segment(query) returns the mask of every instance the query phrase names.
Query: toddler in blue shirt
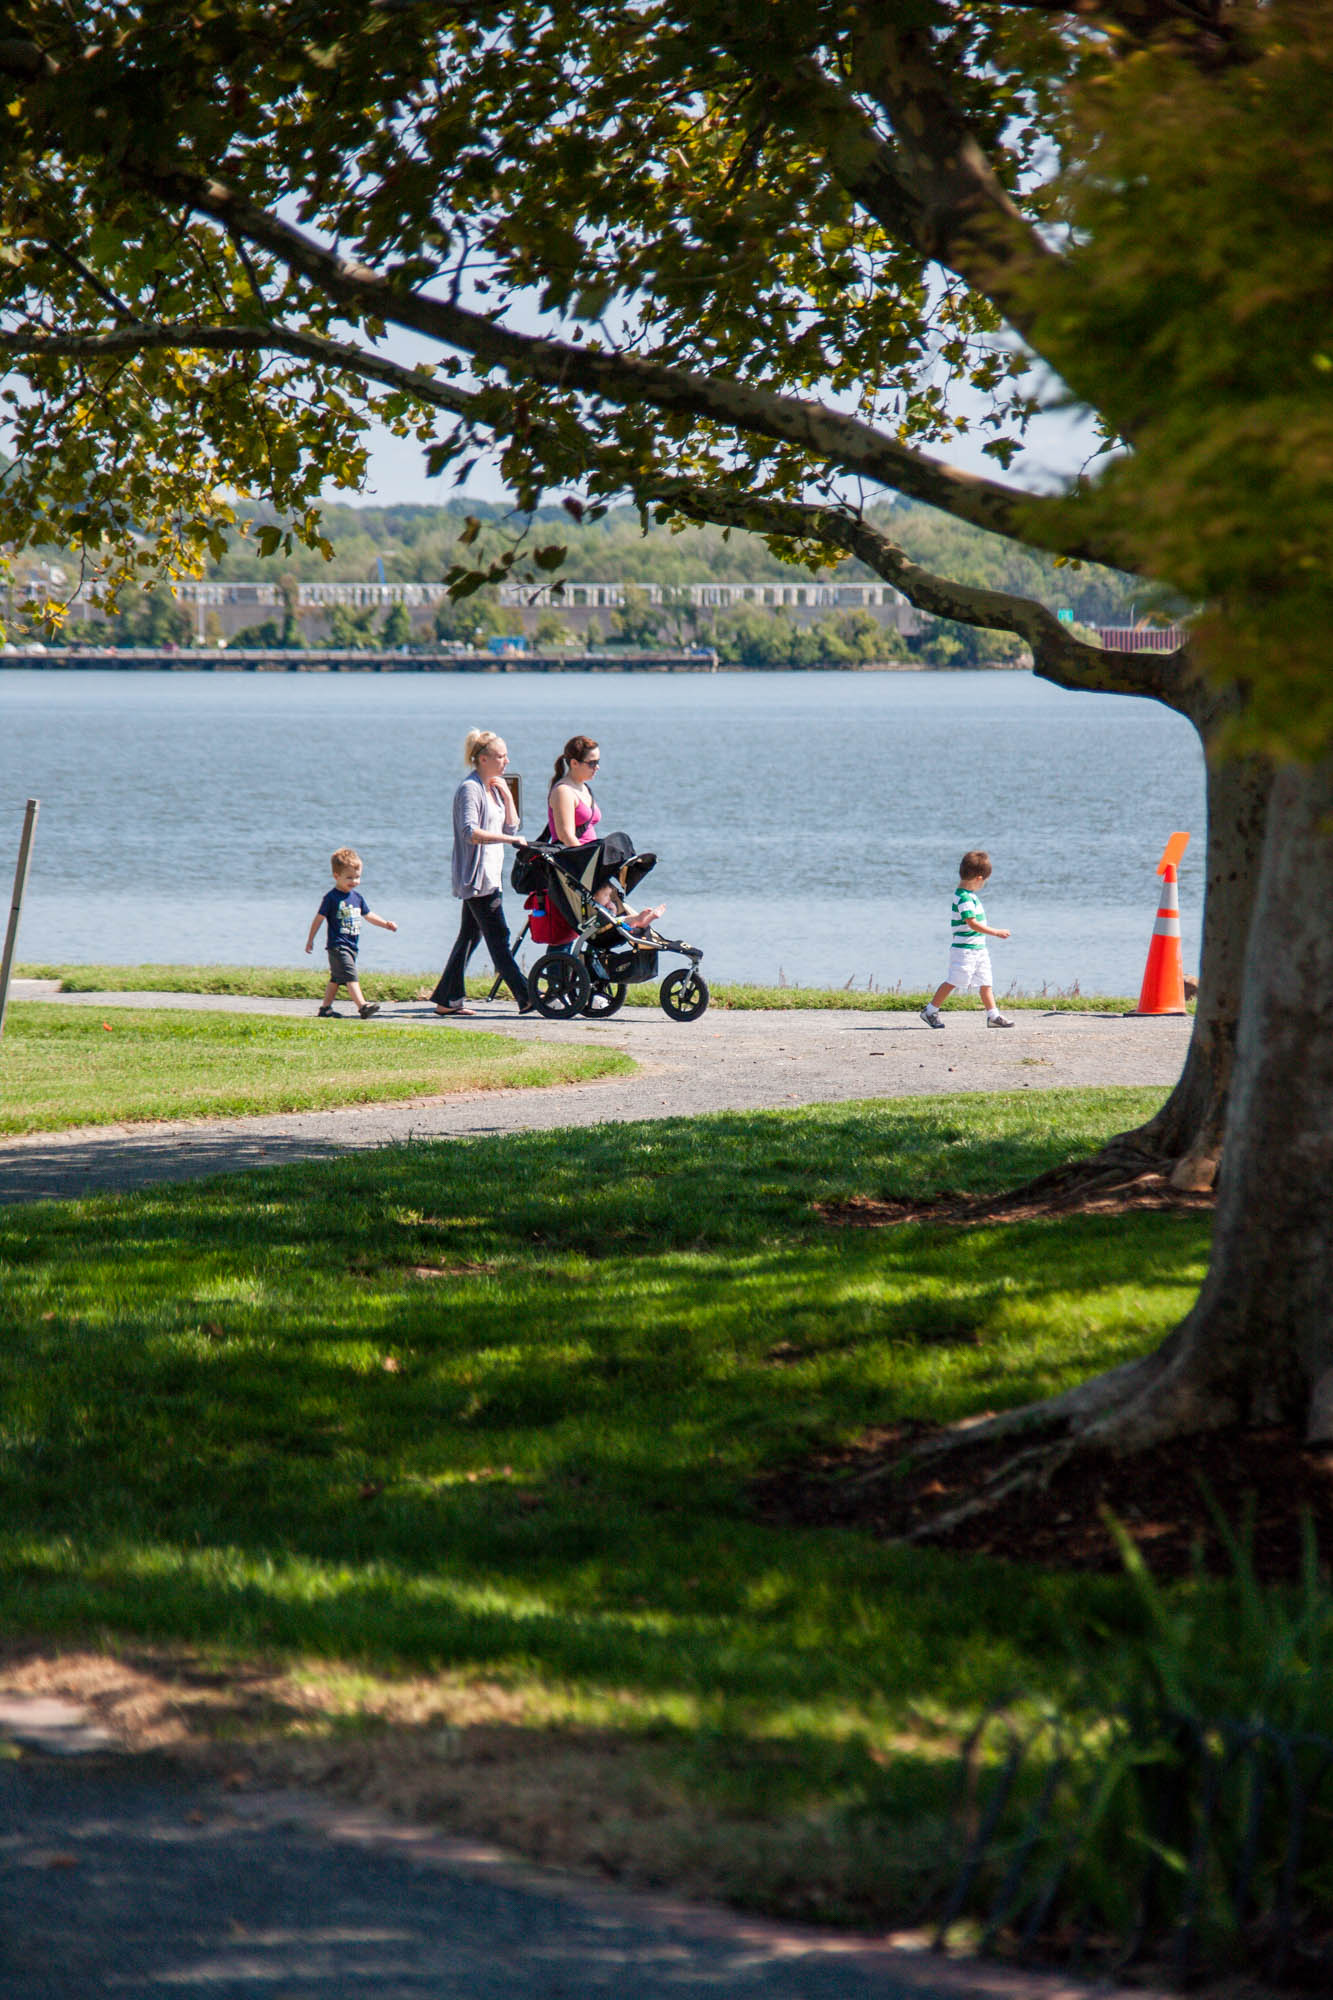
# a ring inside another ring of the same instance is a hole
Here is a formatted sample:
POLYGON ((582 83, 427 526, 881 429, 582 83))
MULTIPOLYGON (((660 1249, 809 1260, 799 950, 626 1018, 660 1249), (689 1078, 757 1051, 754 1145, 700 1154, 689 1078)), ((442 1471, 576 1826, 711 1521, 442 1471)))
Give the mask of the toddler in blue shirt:
POLYGON ((327 924, 327 951, 330 977, 317 1015, 336 1018, 333 1004, 341 987, 345 987, 362 1020, 379 1012, 378 1003, 367 1003, 357 978, 357 958, 361 920, 395 933, 398 925, 374 913, 358 889, 363 867, 360 856, 348 846, 337 850, 331 858, 334 887, 324 896, 310 927, 305 950, 309 955, 321 924, 327 924))

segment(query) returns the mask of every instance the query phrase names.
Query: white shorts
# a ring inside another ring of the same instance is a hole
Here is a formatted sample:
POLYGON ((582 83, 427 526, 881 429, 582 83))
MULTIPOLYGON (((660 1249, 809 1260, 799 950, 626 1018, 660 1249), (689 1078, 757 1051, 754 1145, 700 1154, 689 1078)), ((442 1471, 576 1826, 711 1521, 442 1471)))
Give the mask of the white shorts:
POLYGON ((983 947, 953 949, 950 953, 946 982, 962 992, 993 985, 993 981, 989 949, 983 947))

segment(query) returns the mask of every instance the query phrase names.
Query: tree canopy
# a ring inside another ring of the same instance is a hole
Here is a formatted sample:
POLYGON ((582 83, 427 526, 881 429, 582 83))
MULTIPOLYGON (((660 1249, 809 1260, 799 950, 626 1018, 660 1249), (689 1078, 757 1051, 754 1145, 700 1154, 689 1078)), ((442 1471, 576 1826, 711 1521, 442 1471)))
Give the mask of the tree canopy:
MULTIPOLYGON (((1330 28, 1313 0, 822 0, 639 0, 377 0, 316 6, 248 0, 30 0, 5 11, 0 320, 14 458, 0 492, 0 539, 75 541, 106 578, 201 563, 250 499, 272 504, 258 545, 322 544, 318 493, 362 478, 367 414, 420 439, 434 468, 460 475, 482 450, 495 454, 523 510, 555 495, 582 511, 624 496, 669 515, 760 528, 789 554, 853 552, 936 613, 1010 628, 1084 675, 1099 668, 1027 607, 974 597, 915 569, 865 510, 887 488, 1068 558, 1103 557, 1224 610, 1204 632, 1217 669, 1246 683, 1252 735, 1310 749, 1333 719, 1316 660, 1326 601, 1327 344, 1330 28), (1063 495, 1033 498, 1003 478, 1030 415, 1032 357, 1047 363, 1125 451, 1063 495), (997 477, 967 476, 933 454, 971 420, 981 424, 997 477), (431 342, 434 360, 408 368, 385 354, 388 328, 431 342), (980 420, 957 414, 958 383, 988 400, 980 420), (1283 659, 1266 644, 1280 604, 1283 659)), ((559 567, 555 543, 524 548, 539 570, 559 567)), ((458 587, 495 573, 462 559, 458 587)))
MULTIPOLYGON (((942 506, 962 520, 1076 556, 1098 552, 1076 517, 1005 483, 955 472, 929 451, 962 428, 949 391, 962 379, 983 396, 997 474, 1016 448, 1032 406, 1024 385, 1036 282, 1051 264, 1074 77, 1114 73, 1117 9, 1078 26, 1046 6, 907 0, 778 0, 761 11, 716 0, 478 5, 373 0, 371 5, 51 4, 12 7, 0 62, 7 89, 0 293, 15 459, 0 495, 3 539, 75 539, 109 576, 216 556, 242 496, 270 501, 282 520, 258 531, 264 550, 293 535, 320 547, 319 490, 362 477, 367 413, 418 437, 441 473, 492 450, 525 509, 554 494, 589 510, 619 496, 686 516, 768 529, 787 552, 854 552, 922 599, 932 589, 866 521, 865 502, 886 488, 942 506), (408 369, 383 354, 389 326, 431 340, 437 359, 408 369)), ((937 593, 927 609, 999 623, 1000 606, 937 593)), ((1164 2, 1139 11, 1140 23, 1174 29, 1191 13, 1164 2)))

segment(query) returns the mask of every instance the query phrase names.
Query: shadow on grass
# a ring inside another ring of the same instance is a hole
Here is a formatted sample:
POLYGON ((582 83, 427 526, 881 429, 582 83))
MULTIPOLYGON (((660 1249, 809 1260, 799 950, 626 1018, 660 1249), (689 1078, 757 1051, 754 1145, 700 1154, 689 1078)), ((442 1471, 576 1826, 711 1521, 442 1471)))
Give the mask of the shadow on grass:
POLYGON ((307 1139, 259 1138, 195 1129, 187 1135, 137 1132, 121 1144, 105 1136, 87 1140, 26 1140, 0 1154, 0 1205, 69 1200, 119 1192, 127 1178, 159 1184, 196 1182, 218 1174, 345 1158, 346 1146, 307 1139))
POLYGON ((97 1630, 360 1661, 383 1673, 463 1667, 527 1684, 616 1691, 656 1720, 699 1720, 719 1700, 746 1707, 746 1732, 808 1710, 815 1735, 856 1736, 911 1700, 989 1700, 997 1684, 1050 1683, 1069 1624, 1115 1615, 1116 1585, 1043 1575, 1016 1596, 1002 1570, 939 1558, 878 1547, 858 1535, 776 1531, 757 1520, 746 1497, 753 1476, 868 1425, 1024 1400, 1148 1346, 1187 1308, 1202 1271, 1205 1226, 1166 1215, 973 1231, 843 1232, 821 1223, 815 1201, 989 1186, 1039 1170, 1144 1110, 1141 1095, 1053 1093, 1050 1099, 848 1107, 399 1149, 315 1167, 0 1218, 9 1274, 3 1303, 0 1606, 12 1629, 97 1630))

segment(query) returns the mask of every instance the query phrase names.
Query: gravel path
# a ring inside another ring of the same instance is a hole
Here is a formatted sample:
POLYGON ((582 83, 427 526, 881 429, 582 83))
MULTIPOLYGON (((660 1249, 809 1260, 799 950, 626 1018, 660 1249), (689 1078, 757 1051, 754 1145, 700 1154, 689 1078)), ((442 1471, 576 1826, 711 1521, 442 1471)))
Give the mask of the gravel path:
MULTIPOLYGON (((93 1128, 0 1141, 0 1202, 72 1197, 337 1155, 409 1140, 459 1138, 726 1111, 934 1093, 1173 1083, 1180 1072, 1191 1027, 1190 1020, 1018 1010, 1011 1030, 990 1030, 980 1010, 948 1015, 945 1031, 930 1031, 915 1013, 839 1011, 741 1012, 712 1008, 693 1025, 672 1024, 658 1009, 627 1008, 607 1023, 519 1020, 509 1001, 478 1004, 471 1024, 526 1040, 610 1043, 640 1064, 638 1075, 552 1088, 473 1093, 344 1110, 93 1128)), ((11 996, 100 1009, 153 1006, 310 1016, 309 1002, 176 994, 60 994, 41 982, 15 982, 11 996)), ((330 1034, 356 1035, 427 1024, 444 1037, 455 1030, 425 1003, 390 1004, 370 1023, 350 1018, 325 1024, 330 1034)))

